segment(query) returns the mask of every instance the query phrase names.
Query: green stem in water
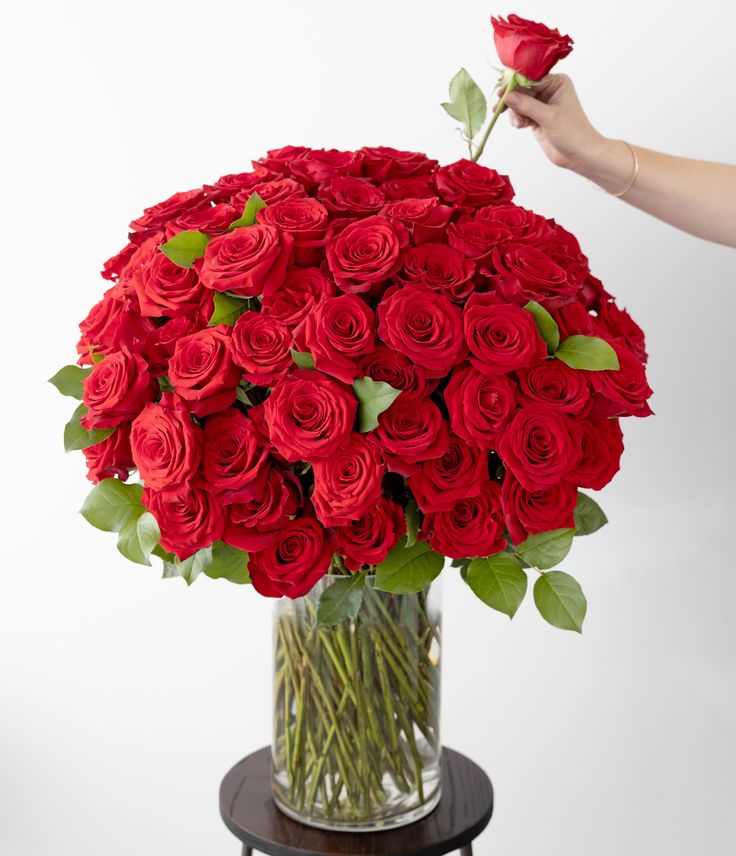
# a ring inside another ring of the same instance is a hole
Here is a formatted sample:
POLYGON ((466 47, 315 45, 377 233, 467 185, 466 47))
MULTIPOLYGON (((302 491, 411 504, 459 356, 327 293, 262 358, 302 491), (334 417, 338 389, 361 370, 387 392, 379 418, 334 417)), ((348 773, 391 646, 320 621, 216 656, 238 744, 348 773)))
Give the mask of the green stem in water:
POLYGON ((519 85, 520 81, 516 73, 511 71, 509 75, 504 74, 505 89, 503 94, 494 110, 490 121, 472 158, 472 161, 477 162, 483 153, 485 146, 492 131, 505 105, 506 99, 509 93, 513 91, 519 85))

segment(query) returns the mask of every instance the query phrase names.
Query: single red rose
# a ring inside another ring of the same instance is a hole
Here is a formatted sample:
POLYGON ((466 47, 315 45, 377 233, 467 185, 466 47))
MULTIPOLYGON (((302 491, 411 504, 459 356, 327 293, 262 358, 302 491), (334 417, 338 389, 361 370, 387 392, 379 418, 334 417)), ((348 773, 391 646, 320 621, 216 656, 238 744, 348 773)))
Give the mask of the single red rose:
POLYGON ((653 391, 647 381, 645 367, 633 354, 623 339, 612 339, 608 341, 615 351, 619 362, 619 370, 607 370, 588 373, 595 396, 593 412, 597 418, 625 415, 644 417, 654 413, 647 402, 653 391))
POLYGON ((456 302, 462 302, 474 289, 475 264, 457 251, 445 244, 425 243, 420 246, 410 249, 403 255, 403 265, 396 277, 403 282, 423 285, 432 290, 440 292, 456 302))
POLYGON ((227 521, 222 540, 229 545, 248 551, 262 550, 275 542, 278 532, 301 507, 301 491, 298 479, 293 473, 282 473, 271 466, 266 471, 266 479, 259 498, 230 504, 226 507, 227 521))
POLYGON ((143 215, 130 223, 131 230, 135 232, 160 228, 168 222, 188 211, 199 206, 205 199, 205 193, 201 188, 188 191, 175 193, 165 201, 145 209, 143 215))
POLYGON ((93 364, 91 350, 97 356, 110 354, 127 348, 133 352, 140 352, 149 335, 156 329, 153 320, 140 316, 140 309, 137 304, 137 297, 133 300, 127 295, 122 294, 120 287, 116 285, 105 293, 102 299, 92 307, 86 318, 80 324, 81 337, 76 347, 79 358, 78 362, 83 365, 93 364))
POLYGON ((131 446, 133 459, 142 479, 147 486, 155 490, 179 489, 193 478, 202 459, 203 437, 202 429, 193 422, 190 414, 183 401, 175 393, 164 393, 159 403, 149 403, 133 423, 131 429, 131 446))
POLYGON ((519 385, 519 400, 521 404, 539 403, 548 405, 565 412, 580 415, 587 411, 590 405, 590 393, 588 380, 584 373, 571 368, 559 360, 548 360, 538 365, 517 371, 517 378, 519 385))
POLYGON ((472 447, 456 435, 450 434, 447 449, 441 457, 423 463, 419 471, 409 477, 408 484, 421 510, 425 513, 450 510, 461 499, 480 495, 483 485, 489 480, 487 454, 472 447))
POLYGON ((498 246, 492 254, 493 264, 497 272, 496 285, 499 294, 506 300, 522 305, 532 301, 540 303, 549 311, 573 302, 577 299, 579 286, 569 280, 564 269, 553 262, 546 252, 530 246, 512 244, 502 249, 498 246))
POLYGON ((559 328, 561 340, 573 335, 600 336, 602 331, 598 326, 597 319, 588 312, 583 304, 579 302, 574 302, 555 310, 551 313, 559 328))
POLYGON ((193 269, 181 267, 175 264, 161 252, 156 251, 147 263, 132 274, 132 282, 137 294, 142 315, 153 317, 173 317, 198 313, 211 316, 213 307, 212 293, 201 285, 198 275, 193 269))
POLYGON ((501 511, 500 486, 495 482, 487 481, 479 495, 461 499, 449 510, 429 513, 425 516, 422 526, 422 537, 427 540, 432 549, 450 558, 467 558, 492 555, 501 551, 507 546, 503 536, 504 527, 501 511))
POLYGON ((586 278, 580 291, 580 299, 586 310, 599 311, 603 302, 613 301, 613 297, 608 293, 599 279, 589 274, 586 278))
POLYGON ((229 227, 242 213, 235 205, 226 203, 219 204, 212 206, 208 204, 184 213, 166 226, 166 238, 170 239, 176 234, 183 231, 199 231, 211 236, 220 235, 228 231, 229 227))
POLYGON ((531 491, 550 486, 562 480, 571 480, 574 468, 580 463, 581 455, 582 431, 578 422, 566 414, 543 405, 533 404, 519 410, 505 430, 500 440, 499 451, 506 469, 512 473, 524 488, 531 491))
POLYGON ((387 346, 379 343, 372 352, 361 358, 358 364, 358 376, 367 376, 375 381, 384 382, 396 389, 400 389, 405 400, 409 397, 426 397, 436 386, 436 381, 429 381, 421 368, 412 363, 410 359, 387 346))
POLYGON ((303 266, 318 264, 323 255, 324 238, 327 230, 329 214, 324 205, 316 199, 306 197, 302 198, 294 196, 260 210, 257 215, 259 222, 272 227, 282 233, 288 233, 293 240, 294 263, 303 266))
POLYGON ((354 424, 357 410, 357 399, 347 388, 337 381, 311 370, 297 370, 278 382, 264 404, 264 413, 271 441, 279 453, 289 462, 302 460, 311 462, 329 457, 348 440, 354 424))
POLYGON ((243 502, 258 498, 263 492, 267 474, 268 451, 261 442, 258 432, 250 419, 236 408, 232 407, 208 418, 204 425, 204 443, 202 469, 205 489, 215 492, 222 503, 243 502))
POLYGON ((254 170, 233 174, 228 174, 221 177, 212 185, 205 185, 204 189, 210 198, 217 199, 228 198, 240 193, 247 192, 260 183, 269 180, 272 176, 271 170, 261 165, 254 163, 254 170))
POLYGON ((264 312, 247 311, 238 319, 233 327, 231 337, 231 349, 233 361, 242 368, 245 378, 255 385, 270 387, 288 371, 293 364, 291 355, 292 333, 286 326, 264 312))
POLYGON ((269 597, 286 596, 293 599, 303 596, 327 573, 333 554, 332 540, 318 521, 308 516, 288 521, 278 533, 275 541, 265 549, 251 552, 249 562, 249 572, 253 586, 260 594, 269 597))
POLYGON ((572 51, 573 41, 568 35, 561 35, 557 29, 551 29, 540 23, 525 19, 515 14, 510 14, 506 20, 502 17, 491 19, 494 32, 494 41, 498 55, 503 65, 534 81, 542 80, 557 62, 565 57, 572 51))
POLYGON ((262 300, 262 311, 288 327, 295 327, 311 312, 316 304, 324 297, 332 297, 337 293, 334 283, 317 268, 309 267, 307 268, 290 268, 282 285, 277 288, 269 288, 264 294, 262 300))
POLYGON ((363 356, 373 351, 375 344, 375 324, 373 312, 368 305, 355 295, 345 294, 339 296, 325 298, 319 302, 294 332, 294 340, 297 351, 310 353, 314 359, 316 368, 347 383, 351 383, 357 375, 357 362, 363 356))
POLYGON ((365 565, 374 566, 382 562, 407 531, 406 519, 403 508, 388 498, 382 496, 376 504, 358 519, 336 529, 336 544, 337 552, 344 557, 345 565, 349 570, 356 571, 365 565))
POLYGON ((130 424, 122 424, 112 434, 102 441, 83 450, 88 470, 87 478, 95 484, 104 479, 116 477, 123 482, 127 481, 131 471, 135 466, 132 456, 130 441, 130 424))
POLYGON ((497 449, 500 435, 516 411, 515 385, 504 375, 488 375, 470 366, 464 366, 454 371, 444 392, 444 396, 449 412, 453 432, 464 439, 467 443, 485 450, 497 449))
POLYGON ((648 359, 644 333, 625 309, 619 309, 613 300, 604 300, 598 306, 598 323, 605 331, 606 339, 613 338, 623 340, 635 356, 641 363, 646 364, 648 359))
POLYGON ((144 489, 142 499, 143 504, 155 517, 161 532, 160 545, 167 551, 173 553, 181 560, 188 558, 199 550, 210 546, 222 536, 225 526, 225 513, 218 499, 211 493, 194 484, 178 491, 157 491, 147 485, 144 489))
POLYGON ((514 191, 508 177, 500 174, 494 170, 466 159, 461 159, 451 164, 441 167, 435 172, 434 177, 438 193, 444 202, 463 208, 473 208, 486 205, 508 203, 514 198, 514 191))
POLYGON ((198 314, 191 315, 180 315, 155 328, 148 336, 145 343, 144 354, 149 364, 149 369, 154 377, 160 377, 166 374, 169 360, 173 354, 177 341, 182 338, 206 328, 207 322, 203 316, 198 314))
POLYGON ((428 376, 441 377, 464 358, 465 348, 462 336, 462 316, 460 310, 446 296, 419 285, 410 284, 403 287, 393 287, 388 290, 378 306, 379 336, 385 343, 423 368, 428 376))
POLYGON ((293 240, 290 235, 266 224, 258 223, 252 226, 237 228, 231 232, 214 238, 208 243, 204 257, 195 263, 204 286, 217 291, 226 291, 243 296, 257 296, 281 286, 292 254, 293 240))
POLYGON ((498 246, 506 246, 511 242, 512 234, 509 228, 503 223, 466 216, 449 225, 447 235, 448 245, 468 258, 477 262, 481 273, 488 273, 494 270, 490 262, 491 255, 498 246))
POLYGON ((257 184, 252 188, 233 197, 232 204, 239 207, 238 216, 243 214, 245 206, 252 195, 256 192, 267 205, 272 205, 289 199, 306 197, 306 192, 302 184, 290 178, 280 178, 257 184))
POLYGON ((382 191, 366 179, 349 176, 337 176, 320 186, 317 196, 330 212, 347 212, 360 215, 375 214, 385 204, 385 197, 382 191))
POLYGON ((554 263, 564 270, 568 279, 580 292, 590 274, 588 258, 582 253, 579 243, 574 235, 552 220, 548 221, 554 228, 553 238, 541 247, 554 263))
POLYGON ((105 262, 101 274, 104 279, 111 281, 117 281, 125 270, 127 266, 137 249, 137 245, 130 240, 129 243, 118 253, 105 262))
POLYGON ((496 295, 474 293, 466 302, 463 318, 464 334, 470 353, 470 362, 479 370, 489 374, 504 374, 511 371, 533 365, 547 357, 547 347, 540 335, 533 314, 515 305, 500 302, 496 295))
POLYGON ((595 421, 583 420, 580 424, 582 431, 582 456, 580 462, 571 472, 571 477, 579 486, 599 490, 606 486, 620 469, 620 460, 624 450, 623 436, 618 419, 604 419, 595 421))
POLYGON ((577 489, 574 483, 560 482, 550 486, 533 490, 526 490, 510 473, 506 473, 502 487, 502 501, 504 517, 512 542, 516 545, 523 543, 529 535, 575 526, 574 513, 577 501, 577 489))
POLYGON ((492 205, 481 208, 474 213, 474 220, 503 227, 510 235, 510 242, 539 247, 545 246, 554 239, 554 226, 543 216, 513 204, 492 205))
POLYGON ((236 400, 236 389, 241 377, 241 371, 233 362, 230 344, 230 330, 225 324, 204 329, 178 340, 169 363, 168 378, 178 395, 187 402, 193 414, 200 418, 226 408, 236 400))
POLYGON ((426 175, 434 171, 438 163, 421 153, 398 150, 391 147, 379 146, 377 147, 364 147, 358 151, 362 157, 362 169, 364 174, 373 181, 383 182, 394 179, 402 179, 422 175, 426 175))
POLYGON ((441 204, 436 196, 422 198, 409 198, 387 203, 381 211, 382 216, 402 224, 408 231, 414 244, 419 245, 429 242, 443 242, 446 227, 454 210, 449 206, 441 204))
POLYGON ((388 200, 396 201, 411 198, 420 198, 435 197, 436 190, 433 179, 430 175, 423 175, 404 178, 391 179, 382 183, 380 187, 388 200))
POLYGON ((300 146, 293 146, 289 145, 278 149, 269 150, 266 157, 253 162, 254 166, 264 168, 273 173, 279 175, 289 175, 292 163, 312 151, 308 147, 300 146))
POLYGON ((126 347, 121 350, 107 356, 93 367, 92 371, 84 380, 83 401, 89 412, 80 420, 85 428, 112 428, 137 416, 144 406, 156 396, 158 385, 149 372, 146 361, 140 355, 131 353, 126 347))
POLYGON ((348 441, 327 458, 313 463, 314 477, 314 490, 311 498, 317 517, 324 526, 331 527, 345 525, 363 516, 380 498, 384 467, 379 450, 360 434, 353 433, 348 441))
POLYGON ((378 428, 369 434, 369 439, 378 445, 383 453, 387 469, 407 476, 418 471, 421 462, 441 457, 448 449, 448 437, 447 426, 438 407, 430 400, 402 400, 400 395, 389 408, 378 416, 378 428))
POLYGON ((327 243, 326 251, 328 265, 338 287, 345 292, 356 293, 367 291, 375 284, 386 280, 396 272, 401 264, 400 255, 402 248, 408 243, 408 235, 405 230, 396 228, 387 218, 376 215, 359 220, 348 225, 327 243))
POLYGON ((326 182, 335 176, 342 175, 359 175, 363 156, 359 152, 341 151, 334 149, 310 149, 290 163, 290 172, 293 177, 304 184, 309 189, 326 182))

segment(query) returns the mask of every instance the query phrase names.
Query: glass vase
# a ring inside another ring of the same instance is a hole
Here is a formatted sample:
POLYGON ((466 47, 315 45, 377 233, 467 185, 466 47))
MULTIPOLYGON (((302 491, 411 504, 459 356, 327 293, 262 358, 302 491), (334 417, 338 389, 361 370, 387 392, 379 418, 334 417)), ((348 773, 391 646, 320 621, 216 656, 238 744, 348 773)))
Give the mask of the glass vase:
POLYGON ((305 598, 277 601, 274 617, 274 725, 272 749, 272 792, 277 805, 287 815, 307 825, 333 830, 368 831, 402 826, 427 816, 440 800, 440 659, 441 595, 438 581, 419 593, 397 595, 375 590, 373 577, 368 575, 357 616, 329 627, 318 627, 317 612, 320 595, 340 576, 327 575, 305 598))

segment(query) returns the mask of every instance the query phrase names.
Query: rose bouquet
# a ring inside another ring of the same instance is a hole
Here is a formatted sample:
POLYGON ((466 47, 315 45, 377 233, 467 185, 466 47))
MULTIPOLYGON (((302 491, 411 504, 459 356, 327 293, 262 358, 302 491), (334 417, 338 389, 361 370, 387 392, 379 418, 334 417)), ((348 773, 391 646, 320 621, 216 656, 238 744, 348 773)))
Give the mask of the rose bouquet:
MULTIPOLYGON (((128 244, 102 269, 111 285, 81 324, 77 365, 65 367, 51 380, 61 392, 82 400, 65 430, 65 448, 83 450, 93 487, 81 513, 96 528, 117 532, 119 552, 140 565, 161 557, 165 575, 192 581, 200 574, 251 584, 261 595, 302 600, 283 611, 277 630, 277 753, 285 771, 280 800, 296 813, 320 807, 324 817, 350 820, 385 804, 384 773, 400 793, 422 793, 425 772, 437 751, 438 627, 426 590, 450 558, 472 591, 492 608, 513 616, 525 596, 529 570, 538 571, 533 598, 544 619, 558 627, 580 631, 587 604, 576 580, 556 568, 577 535, 587 535, 607 522, 596 502, 579 488, 599 490, 616 474, 623 447, 620 417, 649 415, 644 334, 595 277, 575 237, 560 225, 515 203, 511 181, 478 162, 490 128, 474 150, 472 141, 485 122, 487 101, 464 69, 453 79, 447 111, 462 121, 472 158, 442 166, 424 154, 378 146, 343 152, 288 146, 268 152, 251 169, 172 196, 131 222, 128 244), (385 711, 372 701, 375 695, 392 700, 385 711)), ((496 23, 507 90, 547 74, 530 56, 553 61, 570 45, 514 17, 496 23)))

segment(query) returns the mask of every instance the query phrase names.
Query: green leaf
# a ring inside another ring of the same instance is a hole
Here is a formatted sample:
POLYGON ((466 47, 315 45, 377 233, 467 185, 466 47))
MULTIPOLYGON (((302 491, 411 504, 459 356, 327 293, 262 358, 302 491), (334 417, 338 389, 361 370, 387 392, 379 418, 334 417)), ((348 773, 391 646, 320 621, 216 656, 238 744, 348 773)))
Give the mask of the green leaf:
POLYGON ((452 118, 462 122, 467 140, 471 140, 480 130, 485 122, 487 114, 487 103, 484 94, 464 67, 452 78, 449 88, 450 101, 441 105, 452 118))
POLYGON ((576 535, 580 536, 592 534, 604 526, 608 521, 606 516, 598 504, 589 496, 579 491, 575 510, 574 514, 576 527, 576 535))
POLYGON ((613 370, 619 370, 619 362, 616 353, 610 344, 602 339, 592 336, 574 335, 565 339, 560 345, 555 356, 573 369, 580 369, 592 371, 613 370))
POLYGON ((206 575, 214 579, 222 578, 236 584, 246 584, 251 582, 248 570, 248 560, 249 556, 247 552, 238 548, 229 545, 217 540, 212 546, 212 562, 205 567, 204 571, 206 575))
POLYGON ((465 574, 465 581, 480 600, 492 608, 513 618, 526 593, 528 582, 527 575, 516 558, 507 554, 498 554, 490 557, 472 559, 465 574))
POLYGON ((242 382, 241 382, 236 389, 236 399, 243 404, 248 407, 253 406, 253 402, 248 395, 248 389, 253 388, 250 384, 247 389, 242 382))
POLYGON ((64 429, 64 447, 66 452, 85 449, 97 444, 108 437, 114 432, 115 428, 103 429, 87 429, 81 424, 81 420, 88 412, 86 405, 80 403, 64 429))
POLYGON ((214 310, 209 322, 208 326, 216 326, 222 324, 232 326, 239 317, 249 310, 250 306, 250 302, 249 298, 240 298, 227 294, 219 292, 214 292, 214 310))
POLYGON ((398 594, 407 594, 421 591, 431 583, 441 572, 444 564, 444 557, 432 551, 425 542, 418 542, 411 546, 406 546, 406 538, 401 541, 376 568, 375 589, 398 594))
POLYGON ((233 231, 235 228, 251 226, 256 222, 256 213, 267 206, 258 193, 253 193, 248 199, 245 206, 243 214, 229 226, 229 231, 233 231))
POLYGON ((195 260, 204 256, 206 247, 210 240, 210 236, 198 231, 184 231, 175 235, 167 242, 159 246, 159 250, 165 254, 174 264, 184 268, 191 268, 195 260))
POLYGON ((369 377, 361 377, 353 381, 352 387, 359 402, 358 419, 358 425, 360 433, 364 433, 374 430, 378 425, 378 416, 387 409, 394 402, 401 392, 383 381, 375 381, 369 377))
POLYGON ((120 530, 117 547, 120 553, 134 563, 151 566, 150 557, 160 538, 160 530, 156 519, 150 512, 143 510, 138 519, 133 519, 120 530))
POLYGON ((89 346, 89 355, 93 363, 96 364, 100 363, 104 358, 105 354, 99 354, 95 353, 95 349, 94 346, 89 346))
POLYGON ((550 571, 541 575, 537 580, 534 587, 534 600, 538 610, 544 619, 554 626, 562 629, 571 630, 581 633, 587 607, 587 601, 577 581, 569 575, 561 571, 550 571))
POLYGON ((546 309, 538 303, 534 301, 529 301, 523 308, 530 312, 533 316, 537 325, 540 335, 547 345, 550 353, 554 354, 557 350, 560 340, 560 334, 558 325, 546 309))
POLYGON ((209 566, 213 558, 213 552, 212 547, 206 547, 201 549, 185 560, 181 561, 177 559, 174 562, 164 561, 163 578, 169 578, 182 577, 189 587, 197 577, 209 566))
POLYGON ((101 481, 91 490, 84 502, 80 511, 84 518, 92 525, 101 530, 111 532, 119 532, 131 523, 135 523, 145 510, 141 502, 142 486, 136 483, 127 484, 115 478, 109 478, 101 481))
POLYGON ((91 367, 82 368, 76 365, 67 365, 58 371, 49 381, 62 395, 72 397, 79 400, 83 398, 84 387, 83 383, 85 379, 92 371, 91 367))
POLYGON ((339 578, 323 590, 319 600, 317 612, 317 627, 331 627, 344 621, 354 619, 359 612, 362 602, 366 576, 362 573, 354 573, 349 576, 339 578))
POLYGON ((412 547, 417 541, 417 537, 420 527, 420 519, 418 506, 414 498, 410 497, 405 510, 405 514, 407 526, 407 547, 412 547))
POLYGON ((566 557, 570 550, 575 532, 575 528, 564 528, 541 533, 529 536, 522 544, 518 545, 517 550, 520 555, 530 566, 543 570, 553 567, 559 562, 566 557))
POLYGON ((300 369, 315 369, 315 364, 314 360, 311 353, 301 352, 291 349, 291 355, 294 362, 300 369))

